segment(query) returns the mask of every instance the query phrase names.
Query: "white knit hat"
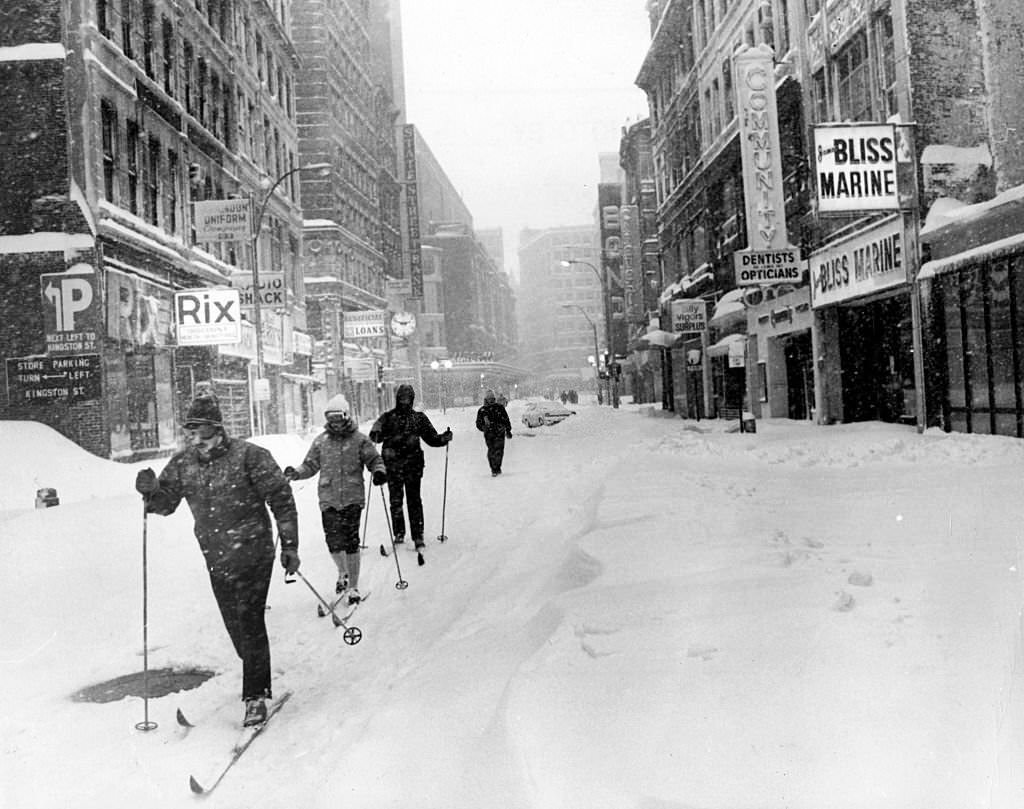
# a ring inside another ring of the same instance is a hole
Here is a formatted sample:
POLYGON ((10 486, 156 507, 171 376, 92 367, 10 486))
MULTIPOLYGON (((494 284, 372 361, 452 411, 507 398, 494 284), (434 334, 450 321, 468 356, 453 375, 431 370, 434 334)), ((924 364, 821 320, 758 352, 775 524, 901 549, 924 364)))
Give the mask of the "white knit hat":
POLYGON ((341 413, 347 416, 350 412, 350 406, 346 397, 341 394, 337 394, 329 400, 325 408, 325 416, 332 413, 341 413))

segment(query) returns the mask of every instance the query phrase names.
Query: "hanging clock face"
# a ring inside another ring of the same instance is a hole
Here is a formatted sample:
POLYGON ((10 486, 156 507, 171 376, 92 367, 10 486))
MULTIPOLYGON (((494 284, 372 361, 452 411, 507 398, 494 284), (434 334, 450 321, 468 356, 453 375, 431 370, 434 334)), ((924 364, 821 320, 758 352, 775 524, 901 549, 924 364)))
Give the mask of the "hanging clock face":
POLYGON ((416 319, 414 313, 402 311, 393 313, 391 321, 391 329, 393 334, 398 337, 408 337, 414 333, 416 326, 416 319))

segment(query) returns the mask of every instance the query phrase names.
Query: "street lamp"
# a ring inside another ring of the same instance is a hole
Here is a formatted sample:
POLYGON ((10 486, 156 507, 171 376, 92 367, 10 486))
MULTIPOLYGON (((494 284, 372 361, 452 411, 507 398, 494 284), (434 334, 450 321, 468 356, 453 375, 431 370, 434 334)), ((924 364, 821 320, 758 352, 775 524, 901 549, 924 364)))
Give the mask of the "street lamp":
POLYGON ((596 325, 587 312, 583 307, 577 304, 561 304, 562 308, 566 309, 575 308, 583 315, 593 330, 594 350, 595 390, 598 397, 598 404, 601 404, 601 398, 599 368, 599 353, 597 329, 596 325))
POLYGON ((618 408, 619 404, 617 386, 611 366, 615 359, 615 354, 612 339, 612 325, 610 293, 607 275, 607 266, 605 265, 603 274, 597 267, 588 261, 572 259, 560 260, 560 266, 569 267, 577 264, 589 267, 594 273, 600 283, 605 317, 605 331, 606 345, 610 360, 606 368, 608 375, 608 390, 610 402, 614 408, 618 408))
POLYGON ((305 170, 321 171, 326 174, 332 167, 330 163, 315 163, 294 168, 280 175, 270 186, 257 210, 255 196, 251 198, 252 218, 253 224, 251 240, 252 258, 251 270, 253 294, 253 324, 256 332, 257 376, 255 387, 257 403, 257 417, 256 434, 262 434, 264 429, 263 410, 262 403, 267 392, 264 388, 264 352, 262 322, 261 299, 259 284, 259 239, 264 215, 274 192, 281 183, 292 175, 305 170))
MULTIPOLYGON (((449 358, 439 362, 437 359, 431 361, 430 366, 435 372, 440 370, 445 371, 450 370, 454 364, 449 358)), ((446 414, 446 402, 445 391, 444 374, 439 375, 439 395, 441 403, 442 412, 446 414)))

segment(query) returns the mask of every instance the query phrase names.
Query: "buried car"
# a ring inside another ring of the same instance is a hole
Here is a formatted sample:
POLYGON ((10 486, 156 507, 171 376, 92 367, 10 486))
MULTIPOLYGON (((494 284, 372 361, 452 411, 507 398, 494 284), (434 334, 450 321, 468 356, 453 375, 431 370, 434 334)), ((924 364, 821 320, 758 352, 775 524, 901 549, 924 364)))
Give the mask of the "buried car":
POLYGON ((522 416, 522 423, 530 428, 546 425, 553 425, 576 413, 569 409, 557 402, 546 400, 529 402, 522 416))

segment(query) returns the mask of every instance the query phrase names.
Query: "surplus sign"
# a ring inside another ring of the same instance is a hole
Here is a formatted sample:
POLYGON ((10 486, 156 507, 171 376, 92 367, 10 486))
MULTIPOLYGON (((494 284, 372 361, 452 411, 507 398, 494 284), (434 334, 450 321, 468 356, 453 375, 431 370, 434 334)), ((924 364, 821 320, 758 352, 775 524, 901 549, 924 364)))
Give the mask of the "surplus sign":
POLYGON ((897 177, 897 146, 895 126, 882 124, 860 125, 821 125, 814 128, 814 144, 819 210, 824 213, 876 210, 897 210, 900 206, 897 177))

